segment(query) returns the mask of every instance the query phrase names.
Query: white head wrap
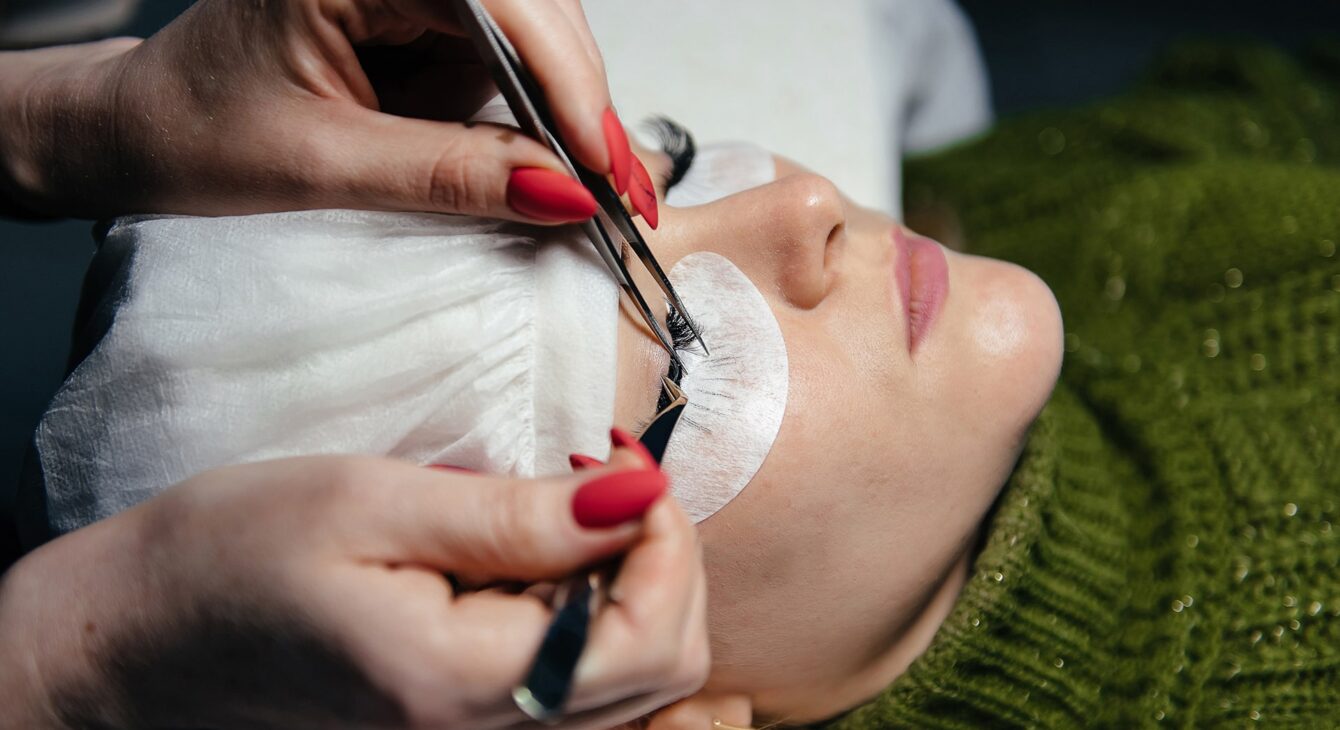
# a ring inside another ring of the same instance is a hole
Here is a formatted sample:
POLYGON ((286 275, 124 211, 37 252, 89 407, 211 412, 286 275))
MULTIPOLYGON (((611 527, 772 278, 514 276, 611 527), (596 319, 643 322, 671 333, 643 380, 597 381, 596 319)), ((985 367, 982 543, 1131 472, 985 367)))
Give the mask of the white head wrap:
MULTIPOLYGON (((468 217, 352 211, 311 211, 228 218, 146 217, 122 219, 109 227, 88 281, 105 283, 90 316, 96 344, 59 390, 39 425, 35 438, 50 527, 56 535, 123 510, 196 473, 222 465, 302 454, 347 453, 390 455, 421 463, 444 463, 490 473, 535 476, 567 471, 567 453, 606 454, 614 407, 618 288, 587 238, 577 227, 539 228, 468 217)), ((474 115, 475 121, 514 123, 499 96, 474 115)))
POLYGON ((36 442, 47 493, 49 522, 58 534, 122 510, 195 473, 220 465, 309 453, 385 453, 421 463, 447 463, 493 473, 533 475, 565 471, 568 452, 606 453, 614 399, 617 289, 590 243, 573 228, 550 232, 539 246, 533 228, 468 218, 345 211, 318 211, 233 218, 145 218, 120 220, 108 231, 95 264, 111 271, 112 286, 100 304, 107 331, 58 392, 38 428, 36 442))

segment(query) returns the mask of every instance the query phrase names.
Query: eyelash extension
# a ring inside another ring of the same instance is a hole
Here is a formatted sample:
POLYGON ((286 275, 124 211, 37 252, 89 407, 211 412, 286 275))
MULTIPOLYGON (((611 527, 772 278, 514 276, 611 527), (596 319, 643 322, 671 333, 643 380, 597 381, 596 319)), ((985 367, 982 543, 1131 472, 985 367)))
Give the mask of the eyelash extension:
MULTIPOLYGON (((681 352, 689 348, 696 347, 697 339, 694 334, 688 317, 671 304, 667 302, 666 326, 675 350, 681 352)), ((666 376, 670 380, 678 385, 682 382, 683 372, 678 361, 672 359, 666 376)), ((670 397, 666 389, 662 387, 656 408, 657 413, 669 405, 670 397)))
POLYGON ((656 139, 659 147, 672 161, 671 169, 664 181, 664 188, 668 191, 681 182, 691 167, 696 154, 696 144, 691 134, 681 125, 665 116, 655 116, 644 122, 644 126, 656 139))
POLYGON ((698 340, 694 333, 694 325, 685 314, 671 304, 667 302, 667 329, 671 337, 673 348, 678 351, 683 351, 689 348, 699 348, 698 340))

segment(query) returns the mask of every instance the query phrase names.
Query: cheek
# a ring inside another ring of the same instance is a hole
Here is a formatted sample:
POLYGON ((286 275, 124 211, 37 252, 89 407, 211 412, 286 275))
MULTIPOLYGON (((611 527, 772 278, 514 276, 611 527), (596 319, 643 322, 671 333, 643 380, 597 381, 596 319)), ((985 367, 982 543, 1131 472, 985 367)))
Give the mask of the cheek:
POLYGON ((955 374, 972 382, 972 390, 992 405, 990 411, 999 415, 1001 425, 1013 429, 1026 428, 1036 416, 1049 395, 1058 375, 1062 350, 1062 329, 1059 310, 1050 289, 1033 273, 1009 263, 973 257, 964 257, 962 291, 966 293, 958 359, 962 366, 955 374))
POLYGON ((1003 286, 997 285, 994 290, 983 293, 982 302, 969 324, 969 335, 973 347, 983 358, 995 361, 1007 361, 1020 356, 1029 345, 1031 325, 1022 301, 1012 296, 1003 286))

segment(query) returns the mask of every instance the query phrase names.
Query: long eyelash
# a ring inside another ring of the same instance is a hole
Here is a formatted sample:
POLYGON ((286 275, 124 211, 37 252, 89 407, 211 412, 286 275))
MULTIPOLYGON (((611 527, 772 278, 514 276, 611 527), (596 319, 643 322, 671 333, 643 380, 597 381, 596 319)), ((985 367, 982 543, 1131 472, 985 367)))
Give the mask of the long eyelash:
POLYGON ((673 188, 685 177, 691 167, 696 154, 696 144, 691 134, 682 126, 665 116, 656 116, 647 120, 644 125, 656 138, 658 146, 672 161, 671 171, 663 183, 666 190, 673 188))
POLYGON ((667 301, 667 329, 672 341, 672 345, 676 351, 685 351, 694 348, 700 348, 698 341, 694 334, 694 327, 687 316, 667 301))
MULTIPOLYGON (((666 324, 674 350, 682 352, 698 346, 698 341, 693 332, 689 318, 672 304, 667 301, 667 311, 666 324)), ((671 360, 666 377, 677 385, 682 383, 683 372, 678 361, 671 360)), ((670 396, 666 389, 662 387, 656 408, 657 413, 669 406, 670 396)))

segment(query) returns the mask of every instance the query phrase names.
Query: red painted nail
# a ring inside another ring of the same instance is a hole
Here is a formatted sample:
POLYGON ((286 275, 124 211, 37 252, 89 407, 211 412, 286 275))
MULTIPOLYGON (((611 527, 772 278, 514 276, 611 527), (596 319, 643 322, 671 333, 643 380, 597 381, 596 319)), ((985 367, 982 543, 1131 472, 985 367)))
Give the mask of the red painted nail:
POLYGON ((631 170, 631 161, 633 157, 630 144, 623 126, 613 109, 609 108, 604 113, 602 120, 603 130, 611 161, 611 172, 613 176, 616 191, 621 195, 627 192, 631 170))
POLYGON ((585 483, 575 493, 572 502, 573 517, 578 524, 587 528, 598 528, 611 527, 641 517, 652 504, 665 493, 667 485, 664 475, 658 470, 649 469, 609 474, 585 483))
POLYGON ((475 470, 469 468, 447 464, 429 464, 428 468, 446 471, 474 474, 479 473, 475 470))
POLYGON ((606 465, 599 460, 592 457, 577 453, 569 454, 569 462, 574 471, 585 469, 597 468, 606 465))
POLYGON ((626 448, 634 451, 648 468, 659 469, 659 464, 641 442, 625 431, 616 427, 610 430, 611 444, 617 448, 626 448))
POLYGON ((642 216, 653 230, 658 227, 658 206, 655 188, 647 171, 644 166, 638 158, 633 157, 631 161, 631 184, 628 191, 629 199, 633 206, 642 216))
POLYGON ((595 214, 597 204, 591 193, 577 181, 563 174, 542 168, 517 168, 511 171, 506 193, 508 205, 518 213, 534 219, 552 222, 585 220, 595 214))

